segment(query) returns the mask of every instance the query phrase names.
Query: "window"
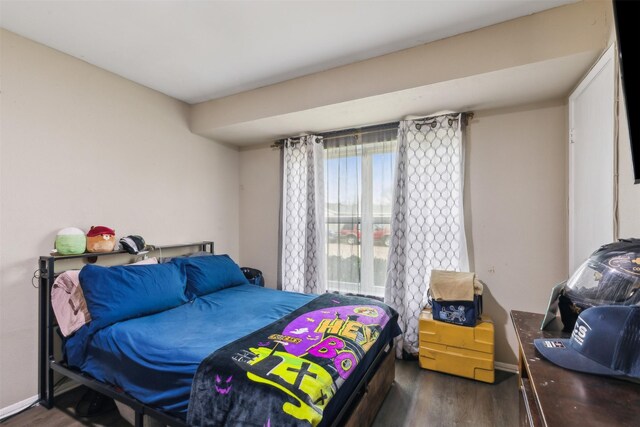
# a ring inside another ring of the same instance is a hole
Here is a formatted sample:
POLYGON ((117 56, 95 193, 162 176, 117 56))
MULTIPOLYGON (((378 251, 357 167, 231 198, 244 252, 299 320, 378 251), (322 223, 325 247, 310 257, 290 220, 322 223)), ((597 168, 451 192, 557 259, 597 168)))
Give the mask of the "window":
POLYGON ((325 145, 324 175, 325 183, 325 206, 327 283, 329 291, 376 296, 384 296, 387 257, 390 240, 390 223, 394 187, 393 176, 396 152, 397 124, 375 129, 364 129, 345 135, 328 135, 324 137, 325 145))

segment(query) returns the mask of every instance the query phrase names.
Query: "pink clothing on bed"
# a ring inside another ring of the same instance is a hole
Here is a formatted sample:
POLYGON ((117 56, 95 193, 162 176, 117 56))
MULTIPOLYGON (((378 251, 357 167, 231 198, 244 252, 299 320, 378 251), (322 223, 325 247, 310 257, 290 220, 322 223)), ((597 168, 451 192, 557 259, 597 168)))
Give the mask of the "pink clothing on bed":
POLYGON ((64 336, 68 336, 90 321, 91 317, 79 282, 79 270, 69 270, 59 275, 55 281, 51 291, 51 301, 53 309, 61 331, 64 336))

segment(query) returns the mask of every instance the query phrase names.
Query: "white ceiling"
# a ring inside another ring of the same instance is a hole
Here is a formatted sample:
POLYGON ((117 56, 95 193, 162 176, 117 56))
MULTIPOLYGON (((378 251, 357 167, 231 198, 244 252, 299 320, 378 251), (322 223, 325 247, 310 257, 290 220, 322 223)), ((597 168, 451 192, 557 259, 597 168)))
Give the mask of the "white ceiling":
POLYGON ((188 0, 150 1, 62 1, 0 0, 0 26, 8 30, 66 53, 143 85, 189 103, 196 103, 249 90, 433 41, 576 1, 572 0, 467 0, 305 1, 192 1, 188 0))

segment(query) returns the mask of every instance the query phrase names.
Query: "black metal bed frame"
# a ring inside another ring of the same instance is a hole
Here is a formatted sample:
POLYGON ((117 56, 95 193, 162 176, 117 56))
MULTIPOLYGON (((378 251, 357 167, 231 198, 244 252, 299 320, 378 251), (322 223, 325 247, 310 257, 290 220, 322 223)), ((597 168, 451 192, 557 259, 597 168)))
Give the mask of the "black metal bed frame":
MULTIPOLYGON (((133 409, 135 413, 135 427, 142 427, 145 414, 171 427, 187 427, 186 421, 149 406, 131 397, 120 389, 99 381, 88 375, 83 373, 76 369, 69 368, 63 360, 56 360, 54 353, 54 330, 58 327, 51 305, 51 289, 57 276, 55 268, 56 262, 75 259, 93 263, 100 257, 119 255, 129 255, 124 250, 104 253, 86 253, 77 255, 61 256, 40 256, 39 262, 39 404, 50 410, 54 405, 54 383, 53 376, 56 372, 76 382, 124 404, 133 409)), ((360 380, 353 393, 342 408, 331 425, 335 427, 341 425, 346 419, 365 393, 369 382, 386 356, 394 349, 391 343, 379 352, 374 361, 360 380)), ((214 253, 214 244, 211 240, 202 242, 154 247, 150 252, 198 247, 203 251, 214 253)))
MULTIPOLYGON (((54 331, 57 325, 51 304, 51 289, 57 275, 55 270, 56 262, 72 260, 83 260, 89 263, 94 263, 99 258, 117 255, 130 255, 125 251, 115 251, 103 253, 86 253, 77 255, 59 256, 40 256, 39 262, 39 404, 50 410, 54 404, 54 383, 53 379, 54 371, 94 390, 129 406, 135 411, 135 427, 143 427, 143 416, 148 415, 170 426, 182 427, 187 425, 182 420, 148 406, 129 396, 124 392, 82 373, 78 370, 67 367, 64 361, 55 360, 54 351, 54 331)), ((214 243, 210 241, 174 245, 157 246, 149 252, 155 252, 166 250, 193 248, 199 248, 199 250, 214 253, 214 243)))

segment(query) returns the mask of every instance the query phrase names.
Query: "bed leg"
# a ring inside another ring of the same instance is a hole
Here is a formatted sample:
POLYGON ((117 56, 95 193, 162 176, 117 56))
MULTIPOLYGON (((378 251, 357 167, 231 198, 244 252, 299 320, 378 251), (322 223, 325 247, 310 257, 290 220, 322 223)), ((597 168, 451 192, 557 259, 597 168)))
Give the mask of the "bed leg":
POLYGON ((41 405, 48 409, 52 409, 54 402, 54 392, 53 371, 50 366, 50 361, 53 360, 53 326, 50 297, 50 292, 52 284, 54 280, 54 266, 52 257, 42 258, 41 256, 39 263, 39 272, 40 276, 39 281, 39 401, 41 405))
POLYGON ((143 427, 143 423, 144 417, 143 412, 136 410, 135 413, 135 427, 143 427))

